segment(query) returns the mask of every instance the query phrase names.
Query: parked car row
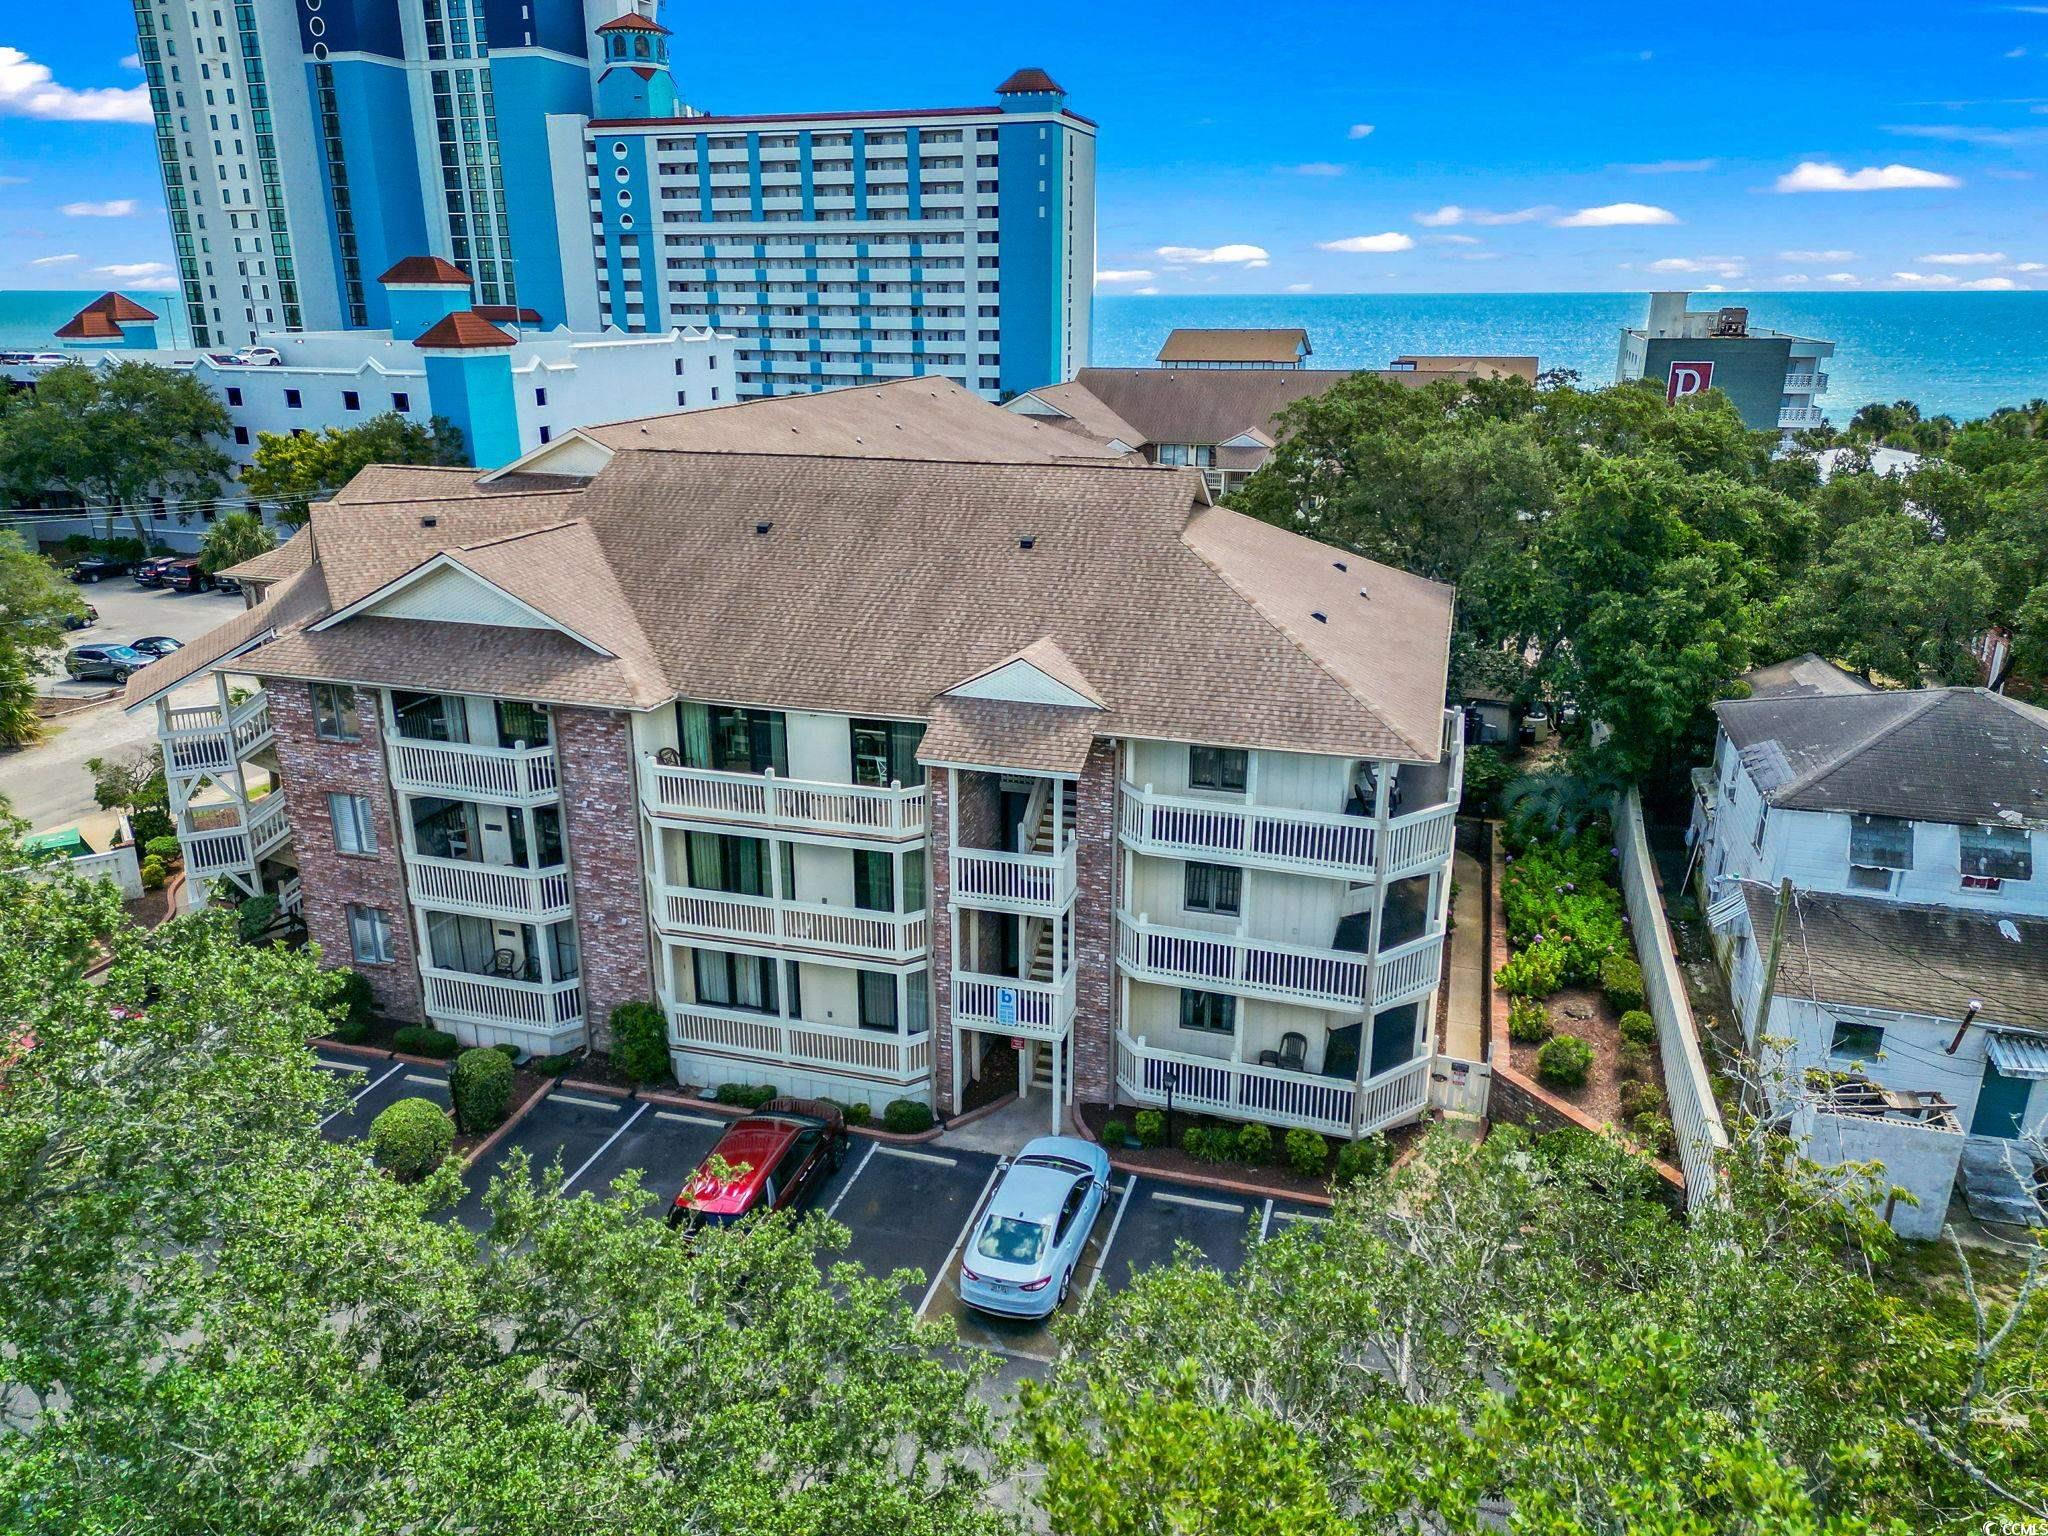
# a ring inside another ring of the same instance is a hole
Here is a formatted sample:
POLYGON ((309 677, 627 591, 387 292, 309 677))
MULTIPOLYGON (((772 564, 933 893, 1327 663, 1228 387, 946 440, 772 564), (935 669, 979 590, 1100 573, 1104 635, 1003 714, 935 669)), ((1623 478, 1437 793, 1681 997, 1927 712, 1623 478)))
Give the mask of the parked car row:
POLYGON ((172 636, 145 636, 131 643, 97 643, 73 648, 66 656, 66 671, 71 677, 81 680, 107 680, 117 684, 125 683, 134 672, 181 648, 183 643, 172 636))
POLYGON ((214 590, 238 592, 240 587, 233 579, 206 572, 197 556, 173 554, 156 556, 139 562, 131 562, 115 556, 94 554, 81 557, 69 570, 70 578, 76 583, 91 584, 119 574, 132 574, 137 585, 147 588, 161 587, 183 592, 214 590))

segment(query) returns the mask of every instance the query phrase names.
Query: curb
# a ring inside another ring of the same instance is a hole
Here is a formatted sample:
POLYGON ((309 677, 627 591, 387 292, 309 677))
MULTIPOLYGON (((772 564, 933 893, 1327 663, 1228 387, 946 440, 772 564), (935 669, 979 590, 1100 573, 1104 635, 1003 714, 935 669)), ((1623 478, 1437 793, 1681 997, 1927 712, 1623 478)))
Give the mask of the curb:
MULTIPOLYGON (((628 1090, 612 1085, 565 1075, 555 1080, 558 1084, 583 1092, 592 1092, 624 1100, 638 1100, 707 1112, 736 1120, 754 1112, 747 1108, 660 1089, 628 1090)), ((865 1137, 886 1143, 905 1145, 920 1144, 938 1139, 948 1127, 937 1124, 925 1132, 906 1134, 895 1133, 869 1126, 856 1126, 849 1124, 846 1128, 849 1135, 865 1137)))
POLYGON ((377 1046, 336 1041, 326 1037, 314 1037, 308 1044, 340 1052, 417 1065, 449 1069, 452 1065, 452 1058, 427 1057, 377 1046))
POLYGON ((541 1101, 552 1093, 561 1080, 552 1078, 536 1090, 483 1141, 462 1158, 464 1169, 473 1167, 520 1123, 541 1101))
MULTIPOLYGON (((1137 1177, 1145 1177, 1261 1199, 1284 1199, 1331 1208, 1335 1203, 1328 1193, 1303 1193, 1276 1190, 1262 1185, 1205 1174, 1176 1171, 1171 1172, 1136 1164, 1111 1155, 1111 1169, 1137 1177)), ((1068 1120, 1080 1138, 1098 1145, 1102 1144, 1082 1116, 1070 1111, 1068 1120)))
POLYGON ((943 1133, 975 1124, 1018 1101, 1019 1095, 1014 1091, 987 1104, 953 1117, 939 1128, 943 1133))

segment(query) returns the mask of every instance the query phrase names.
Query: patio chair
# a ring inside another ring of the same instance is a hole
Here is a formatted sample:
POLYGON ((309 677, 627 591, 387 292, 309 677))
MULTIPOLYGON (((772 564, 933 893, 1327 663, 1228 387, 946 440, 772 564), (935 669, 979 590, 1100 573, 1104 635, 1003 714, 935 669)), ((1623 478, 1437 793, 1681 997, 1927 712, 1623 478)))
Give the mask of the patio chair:
POLYGON ((666 767, 683 767, 682 755, 675 747, 664 747, 655 754, 655 759, 658 765, 666 767))
POLYGON ((1297 1032, 1290 1031, 1282 1036, 1279 1050, 1266 1049, 1259 1053, 1258 1064, 1297 1072, 1305 1070, 1306 1037, 1297 1032))
POLYGON ((500 948, 495 951, 490 968, 486 974, 501 977, 516 977, 520 970, 519 961, 514 951, 508 948, 500 948))

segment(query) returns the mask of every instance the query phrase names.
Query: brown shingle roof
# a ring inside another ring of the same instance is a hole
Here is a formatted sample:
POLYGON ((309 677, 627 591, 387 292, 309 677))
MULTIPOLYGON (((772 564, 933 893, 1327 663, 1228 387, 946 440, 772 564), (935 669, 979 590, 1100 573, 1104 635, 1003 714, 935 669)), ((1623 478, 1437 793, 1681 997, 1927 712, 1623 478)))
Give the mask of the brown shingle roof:
POLYGON ((221 574, 252 584, 273 583, 305 567, 311 560, 312 540, 306 529, 302 528, 274 548, 223 570, 221 574))
POLYGON ((331 630, 286 634, 251 658, 247 670, 264 677, 352 680, 390 687, 512 696, 550 703, 625 709, 647 707, 628 668, 555 631, 442 623, 424 625, 412 620, 370 616, 353 619, 331 630))
POLYGON ((1322 393, 1351 374, 1343 370, 1259 369, 1085 368, 1072 381, 1141 433, 1147 443, 1217 444, 1250 429, 1268 430, 1279 412, 1295 401, 1322 393))
POLYGON ((1793 696, 1862 694, 1877 691, 1869 683, 1815 653, 1809 652, 1789 660, 1753 669, 1742 677, 1751 689, 1749 697, 1756 698, 1793 696))
POLYGON ((468 288, 472 281, 469 274, 451 262, 437 256, 417 255, 403 258, 382 274, 378 281, 383 284, 460 285, 468 288))
POLYGON ((120 292, 110 291, 103 294, 88 307, 101 313, 114 322, 142 322, 153 321, 159 318, 155 313, 120 292))
POLYGON ((1217 329, 1177 328, 1170 333, 1156 357, 1160 364, 1211 362, 1263 363, 1293 367, 1305 353, 1312 351, 1304 328, 1258 329, 1217 329))
POLYGON ((995 89, 997 95, 1020 93, 1051 93, 1064 94, 1063 89, 1042 68, 1026 67, 1017 70, 995 89))
POLYGON ((330 609, 320 569, 314 565, 284 577, 264 602, 234 615, 213 629, 133 675, 124 686, 122 708, 132 710, 172 690, 249 645, 261 643, 274 632, 284 632, 314 621, 330 609))
POLYGON ((414 340, 413 345, 421 349, 462 350, 481 350, 513 347, 517 339, 473 312, 465 310, 446 315, 414 340))
POLYGON ((1077 382, 1047 386, 1028 392, 1028 398, 1059 411, 1064 419, 1039 417, 1100 443, 1121 442, 1133 449, 1142 448, 1149 441, 1143 432, 1116 414, 1105 402, 1077 382))
POLYGON ((941 697, 932 702, 927 730, 918 749, 919 761, 929 764, 951 764, 1031 773, 1078 774, 1085 763, 1096 732, 1096 712, 1083 708, 1036 705, 1005 701, 941 697))

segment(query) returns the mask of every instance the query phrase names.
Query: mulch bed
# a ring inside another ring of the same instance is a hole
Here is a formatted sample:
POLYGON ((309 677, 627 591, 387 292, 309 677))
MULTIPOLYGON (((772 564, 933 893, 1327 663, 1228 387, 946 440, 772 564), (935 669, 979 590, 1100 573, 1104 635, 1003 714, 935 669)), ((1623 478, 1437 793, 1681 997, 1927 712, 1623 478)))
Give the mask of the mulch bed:
POLYGON ((962 1113, 975 1110, 1017 1092, 1019 1071, 1019 1053, 1004 1046, 999 1046, 987 1052, 982 1066, 981 1075, 967 1084, 963 1100, 962 1113))
POLYGON ((166 886, 153 890, 145 890, 141 896, 123 903, 124 910, 132 921, 140 927, 151 928, 159 926, 171 916, 170 889, 166 886))
MULTIPOLYGON (((1284 1161, 1284 1131, 1274 1130, 1275 1159, 1264 1163, 1214 1162, 1194 1158, 1179 1149, 1179 1140, 1191 1126, 1219 1125, 1234 1129, 1239 1123, 1176 1109, 1172 1116, 1166 1143, 1154 1148, 1127 1149, 1119 1145, 1106 1146, 1117 1163, 1164 1177, 1226 1178, 1257 1185, 1275 1194, 1324 1199, 1328 1196, 1328 1174, 1314 1178, 1304 1177, 1284 1161)), ((1138 1111, 1132 1107, 1082 1103, 1077 1109, 1097 1141, 1108 1119, 1117 1118, 1130 1125, 1138 1111)), ((1398 1160, 1408 1143, 1426 1131, 1426 1122, 1404 1126, 1384 1133, 1393 1157, 1398 1160)), ((1328 1137, 1333 1158, 1341 1141, 1328 1137)))
MULTIPOLYGON (((1598 1121, 1626 1130, 1621 1121, 1620 1096, 1623 1078, 1619 1069, 1620 1044, 1618 1015, 1598 989, 1567 986, 1545 1000, 1554 1034, 1573 1034, 1586 1041, 1595 1055, 1586 1083, 1577 1089, 1561 1089, 1541 1079, 1536 1068, 1540 1046, 1509 1041, 1510 1063, 1516 1071, 1540 1084, 1546 1091, 1598 1121)), ((1650 1054, 1650 1080, 1664 1088, 1661 1060, 1653 1048, 1650 1054)))

